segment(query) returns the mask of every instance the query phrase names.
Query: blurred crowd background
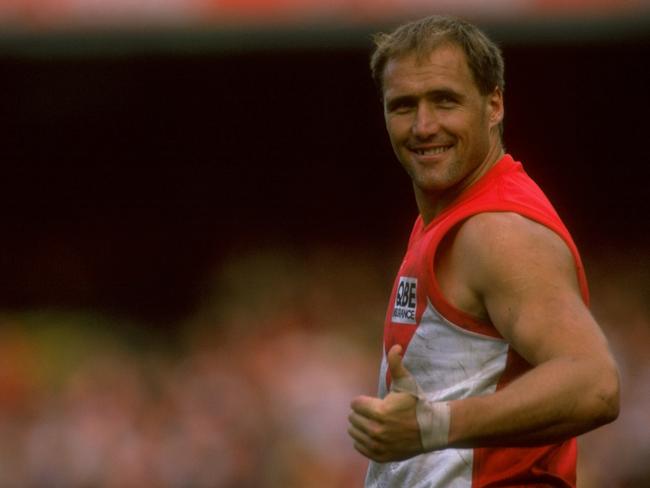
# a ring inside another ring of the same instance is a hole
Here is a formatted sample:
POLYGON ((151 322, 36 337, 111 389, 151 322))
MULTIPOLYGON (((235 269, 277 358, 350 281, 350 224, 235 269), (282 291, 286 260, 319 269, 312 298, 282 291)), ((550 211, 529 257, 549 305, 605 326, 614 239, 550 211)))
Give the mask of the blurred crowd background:
MULTIPOLYGON (((213 487, 361 487, 367 461, 354 451, 345 431, 349 401, 358 394, 374 394, 380 350, 382 314, 390 281, 384 261, 357 250, 344 254, 323 250, 297 255, 274 250, 234 258, 216 275, 201 307, 172 333, 151 330, 144 325, 92 313, 49 311, 14 313, 0 315, 0 486, 213 487)), ((579 487, 644 487, 650 481, 647 413, 650 408, 650 336, 647 259, 591 256, 586 262, 593 278, 594 312, 610 341, 623 377, 622 414, 618 421, 580 438, 579 487)))
POLYGON ((0 486, 49 486, 306 487, 357 486, 362 482, 365 463, 353 450, 345 432, 350 398, 374 390, 378 335, 371 325, 380 324, 383 293, 378 270, 347 257, 321 254, 300 258, 275 252, 234 259, 217 277, 203 307, 172 334, 143 330, 143 324, 128 324, 96 314, 37 312, 1 316, 0 486))
POLYGON ((394 161, 367 66, 371 34, 410 17, 439 12, 465 15, 485 28, 503 47, 507 69, 505 145, 547 192, 581 248, 590 282, 593 312, 610 341, 622 374, 622 414, 616 422, 580 438, 579 488, 650 487, 650 236, 645 169, 650 158, 647 112, 650 107, 650 8, 647 0, 352 1, 82 0, 0 0, 0 403, 0 487, 290 487, 361 487, 367 463, 352 447, 346 432, 349 401, 358 394, 375 394, 385 307, 416 210, 409 181, 394 161))

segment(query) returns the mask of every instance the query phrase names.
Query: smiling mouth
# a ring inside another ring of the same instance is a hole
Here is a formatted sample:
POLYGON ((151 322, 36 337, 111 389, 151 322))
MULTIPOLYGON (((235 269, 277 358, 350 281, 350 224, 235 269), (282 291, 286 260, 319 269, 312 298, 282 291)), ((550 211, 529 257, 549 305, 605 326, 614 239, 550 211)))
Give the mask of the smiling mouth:
POLYGON ((452 145, 446 146, 441 146, 430 148, 413 149, 413 152, 421 156, 437 155, 445 152, 450 149, 452 145))

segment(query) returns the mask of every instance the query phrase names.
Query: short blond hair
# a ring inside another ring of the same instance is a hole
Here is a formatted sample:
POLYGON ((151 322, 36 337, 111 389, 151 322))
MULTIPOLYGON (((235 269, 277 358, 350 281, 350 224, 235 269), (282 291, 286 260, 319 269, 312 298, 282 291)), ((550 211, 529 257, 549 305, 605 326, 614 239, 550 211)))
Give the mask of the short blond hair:
POLYGON ((431 16, 416 21, 410 22, 400 26, 390 33, 379 33, 374 36, 375 48, 372 54, 370 64, 372 76, 378 87, 381 96, 383 97, 383 80, 384 70, 389 60, 413 53, 424 58, 437 46, 447 43, 455 44, 462 48, 466 56, 469 67, 479 92, 483 95, 488 95, 498 88, 503 92, 505 87, 504 74, 504 61, 499 47, 474 25, 460 19, 444 16, 431 16))

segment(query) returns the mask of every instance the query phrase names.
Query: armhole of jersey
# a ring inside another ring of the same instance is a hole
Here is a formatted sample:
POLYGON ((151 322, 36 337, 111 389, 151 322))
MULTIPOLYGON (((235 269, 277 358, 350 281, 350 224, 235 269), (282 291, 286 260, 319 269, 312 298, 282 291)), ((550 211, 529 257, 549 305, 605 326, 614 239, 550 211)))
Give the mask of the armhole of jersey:
POLYGON ((510 203, 506 205, 490 206, 470 209, 441 224, 431 241, 427 250, 426 259, 429 264, 427 270, 431 287, 428 292, 429 299, 438 312, 446 319, 462 328, 472 332, 491 337, 502 339, 501 335, 491 322, 483 320, 468 313, 458 309, 451 304, 442 293, 435 272, 435 261, 438 247, 444 237, 454 228, 458 226, 471 217, 480 213, 493 212, 514 212, 546 227, 558 235, 568 247, 573 257, 578 281, 582 297, 585 305, 589 306, 589 293, 583 265, 576 246, 566 229, 558 218, 557 222, 542 213, 525 206, 514 203, 510 203))

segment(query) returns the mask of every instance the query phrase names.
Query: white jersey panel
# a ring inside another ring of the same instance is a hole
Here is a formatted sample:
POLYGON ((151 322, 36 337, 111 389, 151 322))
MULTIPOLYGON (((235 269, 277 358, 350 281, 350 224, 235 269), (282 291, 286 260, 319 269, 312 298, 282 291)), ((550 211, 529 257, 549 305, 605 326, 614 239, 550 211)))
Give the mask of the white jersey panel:
MULTIPOLYGON (((504 340, 470 332, 449 322, 427 301, 427 306, 404 354, 403 364, 414 376, 427 398, 433 401, 448 401, 493 393, 506 366, 509 345, 504 340)), ((387 463, 370 462, 366 480, 366 487, 379 488, 471 487, 473 467, 473 449, 447 449, 424 454, 401 462, 387 463)), ((384 351, 380 370, 379 396, 383 398, 387 393, 386 377, 387 363, 384 351)))

